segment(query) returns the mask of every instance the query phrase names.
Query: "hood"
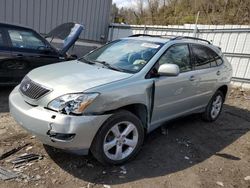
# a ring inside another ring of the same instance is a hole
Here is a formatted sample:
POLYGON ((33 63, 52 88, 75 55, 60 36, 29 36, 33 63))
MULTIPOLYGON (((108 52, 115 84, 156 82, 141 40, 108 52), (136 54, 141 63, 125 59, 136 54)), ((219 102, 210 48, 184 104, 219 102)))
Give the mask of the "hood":
POLYGON ((84 29, 83 25, 77 24, 78 23, 68 22, 70 23, 65 23, 56 27, 45 36, 45 38, 51 38, 50 43, 54 40, 52 39, 59 39, 63 40, 63 43, 59 50, 61 54, 65 54, 70 48, 72 46, 73 46, 78 39, 81 33, 84 29))
POLYGON ((90 65, 77 60, 69 61, 45 66, 32 70, 27 76, 35 82, 53 90, 54 95, 60 95, 77 92, 82 92, 88 89, 98 86, 116 81, 130 77, 132 74, 121 72, 116 71, 105 68, 98 65, 90 65))

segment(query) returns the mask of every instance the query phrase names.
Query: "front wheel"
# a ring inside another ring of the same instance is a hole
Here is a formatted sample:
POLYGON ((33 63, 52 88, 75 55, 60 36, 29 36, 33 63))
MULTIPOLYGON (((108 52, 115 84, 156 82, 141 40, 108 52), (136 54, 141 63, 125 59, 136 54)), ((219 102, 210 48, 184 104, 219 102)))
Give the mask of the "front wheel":
POLYGON ((223 105, 225 97, 221 91, 219 90, 218 90, 211 99, 208 104, 205 111, 202 115, 203 119, 206 121, 211 122, 216 120, 219 116, 221 112, 223 105))
POLYGON ((137 154, 141 147, 143 143, 144 137, 144 132, 142 124, 138 117, 130 112, 124 110, 118 112, 113 115, 106 121, 98 132, 95 138, 91 147, 91 151, 95 158, 103 164, 121 164, 133 158, 137 154))

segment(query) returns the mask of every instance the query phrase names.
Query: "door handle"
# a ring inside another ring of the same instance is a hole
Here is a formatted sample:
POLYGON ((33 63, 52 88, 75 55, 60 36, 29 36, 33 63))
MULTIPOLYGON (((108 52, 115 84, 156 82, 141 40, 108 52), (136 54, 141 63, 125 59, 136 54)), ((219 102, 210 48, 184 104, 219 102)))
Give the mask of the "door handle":
POLYGON ((219 76, 221 73, 220 71, 216 71, 218 72, 215 74, 219 76))
POLYGON ((191 75, 193 76, 190 76, 189 80, 192 81, 196 80, 195 76, 191 75))

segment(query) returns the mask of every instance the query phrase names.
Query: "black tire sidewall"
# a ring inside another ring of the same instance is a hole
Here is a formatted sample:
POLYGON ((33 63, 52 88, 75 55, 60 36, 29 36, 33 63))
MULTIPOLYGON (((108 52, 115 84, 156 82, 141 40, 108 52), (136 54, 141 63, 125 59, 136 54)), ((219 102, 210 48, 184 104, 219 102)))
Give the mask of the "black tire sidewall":
POLYGON ((223 94, 219 89, 213 96, 209 102, 209 103, 204 114, 203 119, 205 119, 207 121, 212 122, 217 120, 220 115, 221 111, 222 111, 223 105, 225 98, 223 94), (222 104, 219 112, 217 116, 214 119, 211 115, 212 105, 214 100, 219 94, 222 98, 222 104))
POLYGON ((96 135, 91 147, 91 151, 95 158, 103 164, 111 164, 115 165, 122 164, 125 162, 130 160, 137 154, 141 147, 143 143, 144 139, 144 131, 143 126, 141 122, 137 116, 128 111, 122 110, 114 114, 106 120, 96 135), (122 121, 128 121, 132 123, 136 126, 138 133, 138 142, 136 147, 132 153, 124 159, 115 161, 108 158, 105 154, 103 149, 103 145, 105 137, 108 132, 113 126, 122 121))

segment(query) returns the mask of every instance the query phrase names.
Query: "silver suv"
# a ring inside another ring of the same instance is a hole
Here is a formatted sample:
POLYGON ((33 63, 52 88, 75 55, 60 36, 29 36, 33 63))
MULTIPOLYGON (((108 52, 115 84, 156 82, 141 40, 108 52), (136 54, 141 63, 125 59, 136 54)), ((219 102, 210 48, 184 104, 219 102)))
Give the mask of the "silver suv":
POLYGON ((50 65, 38 68, 28 73, 19 86, 14 89, 9 97, 10 112, 17 122, 23 127, 38 137, 44 144, 82 154, 86 154, 90 151, 100 163, 120 164, 134 157, 142 146, 145 134, 150 132, 169 120, 194 113, 201 113, 204 120, 212 122, 217 119, 221 111, 228 89, 232 74, 232 67, 218 47, 214 46, 207 41, 198 38, 184 37, 167 38, 150 36, 136 35, 111 42, 77 60, 50 65))

